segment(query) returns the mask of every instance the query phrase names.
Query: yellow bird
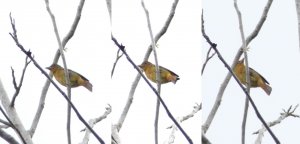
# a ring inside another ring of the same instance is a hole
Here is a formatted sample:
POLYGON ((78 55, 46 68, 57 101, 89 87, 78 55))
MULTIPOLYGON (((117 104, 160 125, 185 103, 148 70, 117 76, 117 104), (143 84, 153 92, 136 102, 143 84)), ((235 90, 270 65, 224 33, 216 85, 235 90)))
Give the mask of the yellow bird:
MULTIPOLYGON (((159 66, 161 81, 161 84, 164 84, 169 82, 173 82, 174 84, 180 79, 178 75, 171 71, 166 68, 165 68, 161 66, 159 66)), ((144 62, 140 65, 139 66, 145 73, 148 79, 152 80, 151 81, 156 83, 156 69, 155 65, 147 61, 144 62)))
MULTIPOLYGON (((70 87, 72 88, 80 86, 84 86, 86 88, 90 91, 92 92, 92 85, 87 78, 86 78, 80 74, 74 71, 68 69, 70 82, 70 87)), ((53 64, 49 67, 47 67, 53 74, 55 78, 61 85, 66 86, 67 86, 65 78, 64 68, 60 66, 57 64, 53 64)))
MULTIPOLYGON (((269 82, 261 75, 253 69, 249 67, 250 79, 250 87, 261 87, 269 96, 272 90, 273 89, 269 86, 269 82)), ((238 61, 237 65, 235 66, 234 71, 235 74, 241 82, 242 84, 246 85, 246 69, 244 63, 244 57, 242 60, 238 61)))

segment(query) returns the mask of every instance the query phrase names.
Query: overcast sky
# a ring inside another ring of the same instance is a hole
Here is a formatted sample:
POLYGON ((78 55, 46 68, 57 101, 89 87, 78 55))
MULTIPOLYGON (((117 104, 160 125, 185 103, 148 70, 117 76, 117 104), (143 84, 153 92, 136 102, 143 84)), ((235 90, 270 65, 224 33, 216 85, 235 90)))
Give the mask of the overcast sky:
MULTIPOLYGON (((263 117, 268 122, 273 121, 279 117, 283 109, 287 109, 290 105, 294 106, 300 102, 299 93, 299 75, 300 71, 299 66, 300 55, 299 48, 296 9, 294 1, 274 1, 269 12, 267 19, 256 39, 251 42, 249 52, 248 50, 249 65, 266 78, 269 82, 273 89, 271 95, 267 96, 263 90, 259 88, 251 89, 251 95, 263 117)), ((237 15, 233 5, 233 1, 226 1, 204 0, 203 7, 206 31, 213 42, 217 43, 219 50, 227 62, 231 65, 236 54, 242 43, 239 30, 237 15)), ((225 91, 221 105, 211 126, 207 132, 207 136, 214 144, 225 143, 241 143, 241 126, 244 107, 245 95, 233 79, 231 80, 225 91)), ((215 56, 208 64, 202 77, 203 119, 204 123, 212 107, 221 84, 227 74, 227 70, 217 57, 215 56)), ((252 1, 237 1, 242 14, 245 34, 247 36, 252 32, 260 17, 267 0, 256 0, 252 1)), ((299 143, 300 141, 298 134, 300 127, 298 118, 293 118, 289 117, 279 124, 271 128, 282 143, 299 143)), ((253 132, 261 128, 261 124, 254 112, 250 105, 249 109, 246 136, 246 144, 253 144, 258 135, 252 135, 253 132)), ((265 133, 262 143, 274 143, 269 134, 265 133)), ((202 60, 204 60, 206 52, 209 47, 203 40, 202 60)), ((299 114, 299 109, 297 109, 295 114, 299 114)))
MULTIPOLYGON (((121 58, 116 68, 113 78, 109 77, 116 54, 117 48, 110 39, 111 30, 109 17, 105 1, 87 0, 83 9, 81 20, 74 36, 66 46, 67 50, 65 54, 69 68, 78 72, 88 78, 94 87, 92 93, 82 87, 72 89, 72 100, 86 120, 102 115, 109 103, 112 107, 112 112, 109 117, 95 126, 95 131, 109 144, 111 125, 117 122, 127 99, 131 85, 137 73, 135 69, 128 62, 125 57, 121 58)), ((201 35, 200 30, 201 2, 196 0, 190 1, 180 1, 176 10, 175 16, 166 34, 158 43, 158 54, 159 64, 170 69, 179 75, 180 79, 175 85, 171 83, 162 86, 162 96, 171 111, 176 118, 189 114, 193 109, 194 104, 201 102, 200 90, 201 48, 200 44, 201 35)), ((14 68, 17 79, 19 79, 24 64, 25 56, 15 45, 8 33, 12 31, 9 19, 10 11, 15 20, 19 39, 25 48, 31 50, 36 60, 43 67, 50 66, 58 47, 50 18, 46 10, 44 1, 32 0, 27 1, 17 0, 0 2, 0 34, 1 40, 0 45, 2 54, 0 58, 1 66, 0 77, 7 93, 11 97, 14 92, 10 67, 14 68)), ((113 33, 120 43, 124 44, 128 53, 137 64, 141 63, 150 42, 145 15, 140 0, 129 1, 113 0, 113 33)), ((127 118, 120 132, 122 143, 138 143, 143 142, 150 143, 154 142, 153 126, 154 120, 156 97, 144 81, 140 81, 136 91, 134 100, 127 118)), ((33 139, 34 143, 67 143, 66 134, 66 102, 60 94, 54 87, 50 85, 43 114, 33 139)), ((34 65, 30 64, 25 75, 23 86, 19 96, 16 101, 16 109, 25 127, 29 128, 36 110, 41 92, 46 79, 34 65)), ((60 37, 63 38, 69 30, 77 9, 78 1, 69 0, 57 1, 50 1, 50 6, 56 17, 60 37)), ((150 14, 154 35, 160 30, 171 8, 172 0, 163 1, 157 0, 145 1, 150 14)), ((193 118, 183 123, 183 127, 195 143, 200 143, 201 123, 200 114, 196 114, 193 118)), ((161 108, 159 140, 161 144, 166 142, 171 132, 167 127, 172 124, 165 112, 165 110, 161 108)), ((72 112, 72 137, 73 143, 79 143, 85 134, 79 131, 84 127, 72 112)), ((175 143, 181 144, 187 142, 180 133, 176 132, 175 143)), ((91 143, 95 143, 95 139, 91 136, 91 143)), ((154 63, 152 55, 149 60, 154 63)), ((58 64, 62 65, 63 61, 59 60, 58 64)), ((66 91, 66 87, 60 87, 66 91)))

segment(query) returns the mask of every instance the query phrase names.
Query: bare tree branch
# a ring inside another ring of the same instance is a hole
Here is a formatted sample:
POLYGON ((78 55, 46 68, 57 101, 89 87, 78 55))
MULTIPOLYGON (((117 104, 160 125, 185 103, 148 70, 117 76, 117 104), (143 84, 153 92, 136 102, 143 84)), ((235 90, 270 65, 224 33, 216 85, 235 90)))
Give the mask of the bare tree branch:
MULTIPOLYGON (((112 142, 118 144, 120 143, 120 139, 118 135, 118 133, 122 127, 130 107, 132 103, 135 90, 141 77, 141 75, 139 74, 137 74, 131 87, 126 104, 120 117, 117 124, 112 125, 112 142)), ((175 11, 179 0, 174 0, 168 17, 160 31, 158 32, 154 38, 155 43, 165 34, 175 14, 175 11)), ((148 60, 149 57, 152 51, 152 44, 149 45, 144 58, 144 61, 148 60)), ((110 20, 111 18, 111 1, 109 0, 107 0, 107 6, 110 16, 110 20)), ((110 37, 114 38, 112 33, 110 37)))
MULTIPOLYGON (((292 110, 292 105, 289 107, 287 111, 283 109, 283 113, 280 113, 280 115, 277 119, 273 121, 268 123, 268 127, 271 127, 277 125, 275 124, 279 124, 285 119, 287 119, 285 118, 292 116, 290 117, 300 118, 300 116, 296 114, 294 114, 295 110, 298 108, 299 104, 297 104, 292 110)), ((255 144, 260 144, 262 143, 262 139, 264 135, 264 133, 266 130, 266 129, 263 125, 262 128, 252 133, 254 134, 258 134, 258 136, 255 142, 255 144)))
POLYGON ((2 104, 4 108, 3 110, 1 106, 0 105, 0 110, 1 112, 9 122, 12 126, 12 127, 16 132, 24 144, 33 144, 33 142, 30 135, 26 130, 21 121, 15 109, 15 108, 10 106, 10 101, 3 86, 1 79, 0 81, 0 99, 2 104), (4 112, 6 111, 6 113, 4 112), (5 108, 5 111, 4 110, 5 108))
POLYGON ((224 59, 220 53, 217 48, 217 44, 213 43, 206 34, 205 31, 204 27, 204 23, 203 16, 202 17, 202 34, 203 36, 210 45, 215 51, 217 54, 219 58, 223 63, 230 73, 234 78, 238 84, 242 89, 246 95, 250 102, 258 118, 263 124, 266 128, 270 134, 271 136, 277 144, 281 144, 280 143, 278 139, 267 125, 265 121, 259 112, 254 102, 251 97, 247 91, 243 86, 241 82, 239 81, 237 77, 234 73, 231 68, 224 59))
MULTIPOLYGON (((107 108, 106 106, 106 112, 105 110, 104 114, 97 118, 91 119, 90 118, 89 123, 90 127, 91 127, 93 128, 95 124, 96 124, 104 119, 110 114, 112 110, 110 105, 109 104, 107 108)), ((85 135, 82 142, 79 144, 88 144, 89 140, 90 132, 88 129, 87 131, 85 127, 83 130, 80 131, 86 131, 85 135)))
MULTIPOLYGON (((22 52, 28 56, 36 67, 36 68, 40 70, 42 74, 46 76, 48 80, 52 83, 54 87, 58 90, 68 103, 69 105, 70 103, 71 107, 74 111, 78 118, 91 132, 101 144, 103 144, 105 143, 100 137, 88 124, 81 115, 73 103, 68 98, 68 97, 59 87, 52 79, 35 60, 31 54, 33 54, 29 51, 26 51, 25 49, 20 43, 17 37, 15 25, 14 21, 10 16, 11 19, 11 23, 13 31, 13 33, 9 33, 12 38, 15 42, 15 44, 19 47, 22 52)), ((1 93, 1 89, 0 90, 0 95, 1 93)), ((1 88, 1 84, 0 87, 1 88)), ((1 98, 1 94, 0 96, 1 98)))
POLYGON ((206 57, 206 59, 202 66, 201 75, 203 75, 203 73, 208 62, 216 53, 214 51, 214 53, 210 55, 210 53, 212 49, 211 46, 207 52, 206 57))
POLYGON ((15 92, 12 99, 10 106, 13 107, 14 107, 16 97, 17 97, 20 91, 22 86, 25 73, 26 70, 28 65, 29 65, 31 61, 32 60, 28 61, 28 57, 26 57, 25 62, 25 63, 22 73, 18 87, 16 83, 16 82, 13 68, 11 66, 13 80, 13 84, 16 91, 15 92))
POLYGON ((298 25, 298 35, 299 49, 300 51, 300 0, 295 0, 297 15, 298 24, 297 22, 298 25))
POLYGON ((121 142, 118 132, 117 125, 112 125, 111 133, 112 131, 111 138, 111 144, 121 144, 121 142))
POLYGON ((13 137, 7 133, 2 129, 0 129, 0 137, 10 144, 19 144, 19 142, 13 137))
MULTIPOLYGON (((46 8, 49 14, 52 21, 53 26, 56 37, 58 43, 61 56, 63 62, 65 78, 67 88, 68 96, 69 100, 71 100, 71 94, 70 79, 68 70, 66 61, 63 50, 64 48, 61 41, 58 31, 58 27, 57 26, 55 17, 50 8, 49 4, 49 0, 45 0, 46 8)), ((72 144, 71 139, 71 107, 68 103, 67 108, 67 136, 68 144, 72 144)))
MULTIPOLYGON (((36 113, 31 125, 30 130, 31 135, 33 136, 37 127, 39 120, 41 116, 42 112, 44 108, 45 103, 46 95, 48 91, 48 89, 50 85, 50 81, 48 80, 46 80, 46 81, 42 90, 42 91, 38 106, 36 113)), ((66 47, 65 46, 67 43, 73 36, 79 23, 81 16, 81 15, 85 0, 80 0, 80 2, 77 8, 77 12, 75 18, 71 27, 69 31, 62 41, 62 47, 66 47)), ((53 63, 57 63, 59 59, 60 55, 60 50, 58 49, 54 57, 53 63)), ((52 79, 52 75, 50 71, 49 74, 52 79)))
MULTIPOLYGON (((127 102, 119 119, 117 125, 116 123, 118 131, 121 129, 126 117, 130 107, 132 103, 133 98, 135 91, 136 88, 141 77, 141 75, 139 74, 137 74, 134 80, 129 93, 128 97, 127 102)), ((156 35, 154 38, 155 43, 157 43, 157 42, 166 32, 175 14, 175 11, 179 0, 174 0, 174 1, 171 8, 169 15, 165 23, 161 29, 156 35)), ((144 57, 144 61, 148 60, 149 57, 152 51, 152 44, 149 45, 144 57)))
MULTIPOLYGON (((11 123, 4 120, 0 119, 0 122, 4 124, 5 126, 9 127, 13 127, 11 123)), ((2 127, 3 129, 3 126, 2 127)))
MULTIPOLYGON (((209 128, 219 107, 220 106, 223 95, 224 92, 227 86, 232 75, 230 72, 228 72, 220 88, 218 93, 213 107, 209 114, 209 115, 206 120, 202 127, 202 131, 203 130, 205 134, 206 132, 209 128)), ((246 45, 250 45, 248 44, 257 36, 265 21, 267 17, 267 15, 273 1, 274 0, 268 0, 268 1, 264 9, 261 17, 255 28, 251 34, 246 38, 246 45)), ((231 66, 232 69, 236 64, 242 54, 242 46, 241 46, 236 55, 231 66)))
MULTIPOLYGON (((240 32, 242 41, 242 48, 244 55, 246 71, 245 76, 246 74, 246 86, 248 94, 250 94, 250 77, 248 61, 247 50, 247 45, 245 39, 244 30, 243 25, 242 16, 237 4, 237 0, 234 0, 234 7, 236 11, 238 17, 239 25, 240 32)), ((249 103, 248 97, 246 97, 245 100, 244 111, 242 123, 241 143, 244 144, 245 144, 245 136, 246 126, 247 118, 249 103)))
POLYGON ((208 138, 207 138, 203 132, 202 133, 202 137, 201 135, 202 139, 202 144, 211 144, 211 143, 208 138))
MULTIPOLYGON (((193 117, 196 113, 200 111, 202 107, 202 104, 198 105, 200 104, 196 104, 193 108, 194 108, 192 112, 180 118, 178 118, 178 120, 181 124, 184 120, 185 121, 193 117)), ((175 133, 177 130, 176 124, 175 126, 174 124, 166 128, 168 129, 172 129, 172 130, 167 143, 170 144, 174 143, 175 137, 175 133)))
MULTIPOLYGON (((156 48, 156 44, 154 40, 153 35, 150 19, 148 9, 146 8, 143 0, 141 0, 141 4, 144 10, 146 16, 148 29, 149 31, 151 41, 152 49, 154 57, 156 69, 156 77, 157 91, 159 95, 161 91, 161 83, 160 72, 159 68, 157 55, 156 48)), ((158 127, 159 117, 160 103, 159 99, 157 99, 156 104, 155 118, 154 123, 154 130, 155 140, 155 144, 158 144, 158 127)))
MULTIPOLYGON (((198 112, 202 109, 202 102, 200 105, 196 103, 196 105, 192 108, 194 108, 192 112, 180 118, 179 121, 182 122, 188 120, 190 118, 191 118, 198 112)), ((174 124, 166 128, 168 129, 172 128, 173 126, 174 128, 174 124)))
POLYGON ((111 73, 111 78, 113 76, 116 65, 119 60, 123 55, 123 52, 122 54, 118 54, 120 53, 120 50, 117 51, 116 59, 113 65, 113 67, 111 73))
POLYGON ((117 47, 123 52, 127 59, 133 66, 138 72, 145 81, 155 94, 160 101, 160 102, 166 111, 166 112, 170 119, 171 119, 181 132, 190 144, 192 144, 193 143, 189 136, 186 133, 180 125, 175 119, 171 112, 169 110, 164 101, 161 97, 159 93, 157 91, 152 85, 149 81, 143 74, 139 68, 132 60, 125 50, 125 45, 124 47, 121 43, 120 45, 117 40, 113 37, 112 38, 112 39, 117 47))

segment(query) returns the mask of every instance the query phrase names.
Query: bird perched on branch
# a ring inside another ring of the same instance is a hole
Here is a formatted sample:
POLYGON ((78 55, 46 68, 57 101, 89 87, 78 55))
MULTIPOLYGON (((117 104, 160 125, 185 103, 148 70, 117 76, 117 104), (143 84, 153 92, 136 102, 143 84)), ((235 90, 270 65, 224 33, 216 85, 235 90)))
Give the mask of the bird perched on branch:
MULTIPOLYGON (((166 84, 164 83, 173 82, 175 84, 178 79, 179 81, 179 76, 173 72, 169 70, 168 69, 161 66, 159 66, 161 81, 161 84, 166 84)), ((140 65, 139 66, 145 73, 148 79, 152 80, 151 81, 156 83, 156 66, 153 64, 147 61, 144 62, 140 65)))
MULTIPOLYGON (((250 85, 250 87, 261 87, 269 96, 272 90, 273 89, 269 86, 269 82, 261 75, 253 69, 249 67, 250 85)), ((244 63, 244 57, 242 60, 238 61, 237 65, 235 66, 234 71, 235 74, 241 82, 242 84, 246 85, 246 69, 244 63)))
MULTIPOLYGON (((80 86, 84 86, 86 88, 90 91, 92 92, 92 85, 87 78, 86 78, 80 74, 74 71, 68 69, 70 82, 70 86, 71 88, 80 86)), ((49 67, 47 67, 53 74, 57 81, 62 85, 67 87, 67 84, 65 78, 64 68, 60 66, 57 64, 53 64, 49 67)))

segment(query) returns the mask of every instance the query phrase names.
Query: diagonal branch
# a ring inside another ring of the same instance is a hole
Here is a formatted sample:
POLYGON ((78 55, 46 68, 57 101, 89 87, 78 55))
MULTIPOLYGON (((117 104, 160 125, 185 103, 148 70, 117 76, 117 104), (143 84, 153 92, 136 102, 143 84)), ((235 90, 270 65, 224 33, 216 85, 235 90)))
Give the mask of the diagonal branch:
MULTIPOLYGON (((36 113, 31 125, 30 130, 29 130, 32 136, 34 135, 36 129, 40 118, 43 110, 44 108, 45 103, 46 95, 48 91, 48 89, 50 85, 50 81, 48 80, 47 79, 42 90, 38 106, 36 113)), ((85 0, 80 0, 80 2, 78 6, 76 15, 72 25, 69 31, 62 41, 62 47, 66 47, 65 46, 67 43, 73 36, 79 23, 81 16, 81 15, 85 0)), ((59 48, 56 52, 55 57, 54 55, 53 63, 57 63, 60 57, 60 52, 59 48)), ((49 72, 50 77, 52 78, 52 74, 49 72)))
MULTIPOLYGON (((133 100, 133 97, 137 86, 141 77, 141 75, 139 74, 137 74, 134 80, 130 90, 126 104, 119 119, 117 123, 112 126, 112 141, 117 144, 121 141, 120 140, 117 133, 115 132, 119 132, 122 127, 133 100)), ((169 15, 160 31, 158 32, 154 38, 155 43, 165 34, 175 14, 175 11, 179 0, 174 0, 169 15)), ((153 44, 149 45, 144 57, 144 61, 148 60, 149 57, 152 51, 152 45, 153 44)), ((109 0, 107 0, 107 6, 110 16, 110 20, 112 19, 111 14, 111 1, 109 0)), ((112 33, 111 32, 111 37, 114 38, 112 33)))
MULTIPOLYGON (((94 127, 94 125, 106 118, 107 118, 107 116, 111 113, 112 109, 110 105, 109 104, 107 108, 106 106, 106 110, 103 115, 100 116, 96 118, 92 119, 89 120, 89 125, 92 127, 94 127)), ((79 144, 88 144, 89 140, 90 132, 88 129, 87 131, 85 127, 83 130, 80 131, 85 131, 85 135, 82 142, 79 144)))
MULTIPOLYGON (((215 101, 214 105, 211 110, 208 117, 202 127, 202 131, 203 130, 205 134, 206 132, 209 128, 220 105, 223 95, 224 92, 230 80, 231 76, 232 76, 230 72, 228 72, 220 88, 215 101)), ((249 44, 258 34, 264 23, 266 19, 273 0, 268 0, 268 1, 264 9, 261 17, 255 28, 251 34, 246 38, 246 45, 250 45, 249 44)), ((233 62, 234 63, 230 66, 233 68, 236 64, 242 54, 242 45, 241 48, 238 50, 233 62)))
MULTIPOLYGON (((127 114, 132 103, 134 93, 137 86, 141 77, 141 75, 139 74, 137 74, 134 80, 130 90, 127 102, 119 119, 117 125, 116 123, 118 131, 121 129, 124 122, 127 114)), ((174 0, 174 1, 171 8, 169 15, 165 23, 161 29, 156 35, 154 38, 155 43, 165 34, 173 18, 174 17, 176 8, 179 1, 180 0, 174 0)), ((152 51, 152 44, 149 45, 144 57, 144 61, 148 60, 149 57, 152 51)), ((112 36, 113 38, 113 35, 112 36)))
POLYGON ((124 47, 121 43, 120 45, 117 40, 113 37, 112 38, 112 39, 117 47, 123 52, 127 59, 133 66, 138 72, 145 81, 155 94, 166 111, 166 112, 170 119, 171 119, 181 132, 188 141, 191 144, 193 143, 189 136, 186 133, 180 125, 176 120, 172 114, 169 110, 165 103, 158 92, 157 91, 148 80, 142 73, 138 66, 134 63, 125 50, 125 45, 124 47))
POLYGON ((19 142, 13 137, 7 133, 2 129, 0 129, 0 137, 4 139, 4 140, 10 144, 19 144, 19 142))
POLYGON ((219 58, 223 63, 230 73, 234 78, 238 84, 242 89, 246 95, 249 100, 249 101, 253 108, 258 118, 266 128, 268 132, 269 132, 271 136, 277 144, 281 144, 280 143, 278 139, 267 125, 265 121, 259 112, 254 102, 251 97, 247 91, 243 86, 241 82, 239 81, 237 77, 233 72, 231 68, 224 59, 220 53, 217 48, 217 44, 213 43, 206 34, 204 28, 204 21, 202 16, 202 34, 203 36, 213 49, 214 49, 217 54, 219 58))
MULTIPOLYGON (((187 120, 191 118, 198 112, 202 109, 202 104, 198 105, 200 104, 196 104, 196 106, 194 106, 194 108, 192 112, 178 119, 178 120, 181 124, 182 122, 187 120)), ((177 128, 174 124, 168 127, 167 128, 167 129, 171 129, 172 127, 172 130, 168 140, 168 144, 170 144, 174 143, 175 135, 176 130, 177 132, 177 128)))
POLYGON ((91 132, 101 144, 103 144, 105 143, 100 137, 88 124, 81 115, 75 106, 70 100, 66 94, 60 88, 51 78, 35 60, 31 54, 33 54, 29 51, 26 51, 25 49, 20 43, 17 37, 15 25, 14 21, 10 16, 11 19, 11 23, 13 31, 13 33, 9 33, 12 38, 15 42, 15 44, 19 47, 22 52, 28 56, 36 67, 36 68, 40 70, 42 74, 46 76, 48 80, 52 83, 54 87, 58 90, 68 103, 69 105, 70 103, 71 107, 74 111, 78 118, 91 132))
MULTIPOLYGON (((300 118, 300 116, 296 114, 294 114, 295 110, 298 108, 299 104, 297 104, 292 110, 292 106, 289 107, 287 111, 285 110, 284 109, 282 114, 281 112, 280 115, 277 119, 273 121, 268 123, 269 128, 270 127, 275 126, 275 125, 280 123, 285 119, 288 117, 291 117, 300 118)), ((266 130, 266 129, 263 125, 262 128, 253 133, 254 134, 258 134, 258 136, 255 142, 255 144, 261 144, 262 142, 263 135, 266 130)))

